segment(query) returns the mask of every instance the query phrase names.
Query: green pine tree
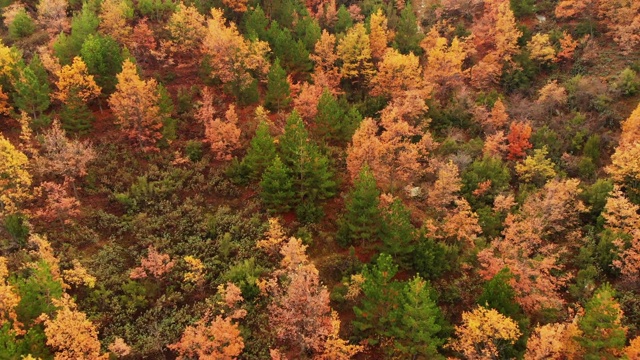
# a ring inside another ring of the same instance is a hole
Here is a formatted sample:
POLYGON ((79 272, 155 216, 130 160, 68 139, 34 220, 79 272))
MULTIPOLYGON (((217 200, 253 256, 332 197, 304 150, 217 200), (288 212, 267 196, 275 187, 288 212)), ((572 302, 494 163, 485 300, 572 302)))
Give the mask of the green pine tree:
POLYGON ((305 127, 302 118, 295 109, 287 118, 283 134, 279 138, 279 147, 282 160, 289 168, 293 167, 299 156, 299 149, 307 144, 309 140, 309 134, 305 127))
POLYGON ((157 88, 157 92, 159 97, 158 101, 158 105, 160 109, 160 115, 163 126, 162 127, 162 131, 163 141, 174 141, 177 137, 177 128, 178 122, 177 118, 173 116, 175 109, 172 99, 167 89, 160 82, 157 88))
POLYGON ((71 95, 63 106, 60 112, 60 118, 64 129, 68 131, 82 133, 87 131, 91 128, 94 118, 93 114, 85 102, 77 96, 71 95))
POLYGON ((8 32, 11 39, 17 40, 26 37, 30 36, 36 30, 36 26, 34 21, 28 14, 25 9, 20 9, 15 16, 13 21, 8 28, 8 32))
POLYGON ((586 304, 584 316, 578 321, 578 326, 583 333, 580 337, 576 338, 577 342, 585 349, 584 360, 620 359, 617 355, 622 348, 624 348, 626 341, 626 328, 621 324, 623 314, 618 303, 614 298, 615 292, 609 284, 605 284, 600 288, 586 304))
POLYGON ((421 55, 423 51, 419 45, 422 38, 418 30, 416 16, 409 1, 400 14, 400 18, 398 24, 395 39, 395 46, 401 53, 406 54, 412 52, 417 55, 421 55))
POLYGON ((337 236, 338 242, 344 246, 352 244, 355 240, 361 240, 363 244, 367 240, 372 240, 379 236, 382 222, 382 219, 379 208, 379 198, 380 194, 374 176, 366 165, 361 169, 358 179, 354 182, 354 187, 347 197, 345 208, 345 212, 339 223, 339 228, 337 236))
POLYGON ((298 113, 294 111, 287 119, 284 134, 279 138, 281 156, 284 163, 290 169, 299 208, 295 211, 307 222, 313 222, 321 216, 321 210, 317 205, 317 201, 329 198, 335 194, 336 184, 333 179, 334 175, 329 166, 329 160, 314 143, 310 142, 308 133, 298 113))
POLYGON ((38 56, 36 54, 32 59, 28 66, 22 68, 18 77, 21 80, 16 82, 15 87, 14 102, 19 109, 28 113, 35 119, 38 119, 41 114, 50 106, 50 89, 46 72, 38 56))
POLYGON ((383 243, 383 251, 392 255, 402 266, 408 264, 409 256, 414 252, 414 242, 416 234, 416 230, 411 221, 411 216, 409 211, 404 205, 400 199, 396 198, 391 204, 384 216, 383 227, 381 234, 381 238, 383 243))
POLYGON ((109 94, 113 92, 117 83, 116 75, 122 71, 122 64, 124 59, 119 45, 114 39, 109 36, 96 35, 90 34, 82 45, 80 52, 82 58, 85 63, 90 74, 94 75, 95 81, 102 89, 105 94, 109 94))
POLYGON ((266 208, 271 212, 283 212, 289 210, 295 198, 295 194, 292 181, 288 173, 288 170, 277 155, 271 165, 265 171, 262 177, 260 184, 261 191, 260 196, 266 208))
POLYGON ((443 359, 444 357, 438 353, 438 347, 444 344, 445 340, 438 336, 443 327, 444 317, 436 302, 435 293, 429 282, 417 275, 412 279, 405 283, 402 291, 398 316, 398 321, 391 327, 391 334, 394 340, 394 359, 399 357, 407 359, 423 358, 428 359, 443 359))
POLYGON ((55 54, 59 58, 62 65, 70 64, 75 56, 79 55, 83 44, 89 35, 97 33, 97 29, 100 21, 90 2, 85 2, 81 11, 74 15, 71 22, 71 33, 69 36, 62 32, 53 45, 55 54))
POLYGON ((345 115, 344 111, 334 96, 325 88, 318 102, 317 109, 317 114, 315 120, 316 126, 316 130, 319 136, 326 140, 336 138, 340 129, 342 121, 345 115))
POLYGON ((388 335, 398 319, 398 310, 400 303, 401 294, 403 290, 402 285, 393 279, 398 270, 397 266, 390 255, 382 253, 378 257, 374 266, 365 266, 362 272, 364 278, 364 282, 361 287, 362 291, 362 300, 359 306, 354 306, 353 310, 356 316, 352 323, 354 327, 356 334, 365 337, 369 344, 374 345, 379 342, 380 338, 388 335))
POLYGON ((270 110, 277 111, 287 107, 291 101, 289 84, 287 80, 287 75, 280 65, 280 60, 277 58, 273 65, 272 65, 268 74, 267 90, 265 98, 265 106, 270 110))
POLYGON ((338 9, 336 16, 336 21, 334 27, 334 32, 337 34, 344 33, 353 26, 353 21, 349 12, 343 3, 338 9))
POLYGON ((243 160, 243 165, 247 166, 250 169, 252 178, 260 178, 265 170, 273 161, 276 156, 276 149, 273 137, 271 135, 269 129, 269 124, 264 121, 261 121, 256 129, 256 133, 251 142, 246 155, 243 160))
POLYGON ((256 38, 263 41, 268 41, 267 32, 269 25, 269 20, 261 6, 257 5, 254 9, 247 11, 243 17, 243 29, 245 34, 250 38, 256 38))

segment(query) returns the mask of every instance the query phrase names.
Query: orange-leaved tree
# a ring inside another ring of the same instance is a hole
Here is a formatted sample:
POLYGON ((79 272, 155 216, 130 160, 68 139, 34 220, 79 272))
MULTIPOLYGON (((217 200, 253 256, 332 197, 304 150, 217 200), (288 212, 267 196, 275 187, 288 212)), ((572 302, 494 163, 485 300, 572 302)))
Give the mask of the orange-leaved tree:
POLYGON ((145 81, 141 79, 137 72, 136 66, 127 58, 123 64, 121 73, 117 75, 118 83, 115 91, 107 101, 116 118, 116 122, 130 139, 135 140, 144 151, 157 151, 156 142, 162 137, 160 130, 163 126, 160 115, 159 98, 157 82, 153 79, 145 81))
POLYGON ((77 310, 77 306, 71 297, 63 293, 62 299, 52 299, 53 303, 58 309, 53 319, 46 319, 44 323, 44 331, 47 338, 47 344, 56 350, 55 357, 56 360, 88 359, 108 359, 108 354, 100 355, 100 343, 97 336, 98 332, 95 325, 89 321, 84 313, 77 310))
POLYGON ((225 114, 225 120, 219 119, 221 118, 209 119, 205 124, 205 141, 210 144, 211 150, 214 154, 217 160, 231 160, 231 153, 240 147, 240 139, 241 131, 237 125, 238 120, 234 105, 230 105, 229 108, 225 114))
POLYGON ((249 41, 242 36, 233 22, 227 23, 222 10, 213 7, 211 11, 211 17, 208 21, 203 42, 203 52, 210 57, 211 73, 212 77, 217 78, 224 84, 231 84, 236 92, 250 85, 253 79, 249 72, 253 71, 262 78, 267 74, 270 66, 266 56, 270 49, 268 43, 261 41, 249 41))
POLYGON ((529 141, 532 131, 531 127, 528 123, 515 121, 510 124, 509 134, 507 135, 508 145, 508 153, 507 158, 510 160, 518 160, 524 158, 526 154, 525 150, 532 148, 532 145, 529 141))

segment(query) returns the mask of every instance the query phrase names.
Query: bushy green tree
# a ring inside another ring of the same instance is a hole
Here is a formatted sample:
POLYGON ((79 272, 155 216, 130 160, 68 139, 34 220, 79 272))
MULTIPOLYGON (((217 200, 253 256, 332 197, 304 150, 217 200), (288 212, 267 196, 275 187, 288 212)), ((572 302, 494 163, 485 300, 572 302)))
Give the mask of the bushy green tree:
MULTIPOLYGON (((345 212, 339 222, 339 229, 337 235, 337 239, 340 244, 344 246, 351 245, 354 241, 361 240, 362 242, 374 240, 379 237, 382 223, 382 217, 379 208, 379 198, 380 194, 374 177, 368 166, 364 166, 361 170, 359 176, 354 183, 354 187, 347 197, 345 208, 345 212)), ((388 241, 394 240, 392 236, 387 236, 388 241)))
POLYGON ((589 360, 618 359, 617 354, 624 348, 626 341, 626 329, 622 323, 622 318, 623 314, 618 303, 614 298, 615 293, 610 285, 606 284, 599 288, 595 293, 591 299, 586 303, 584 316, 578 320, 578 326, 582 332, 582 335, 576 339, 585 350, 584 359, 589 360))
POLYGON ((353 26, 353 21, 345 5, 343 3, 338 9, 336 15, 336 20, 334 26, 334 31, 336 34, 343 33, 353 26))
POLYGON ((409 259, 409 255, 413 253, 414 249, 414 242, 416 234, 416 230, 411 221, 411 216, 410 212, 404 205, 400 199, 396 198, 390 205, 383 217, 383 229, 381 233, 381 237, 383 244, 383 251, 390 254, 402 265, 406 265, 409 259))
POLYGON ((163 84, 159 83, 157 89, 158 97, 159 115, 163 124, 162 129, 163 141, 174 141, 177 137, 178 118, 174 117, 175 107, 172 99, 167 89, 163 84))
POLYGON ((267 209, 271 212, 283 212, 290 209, 295 198, 295 193, 293 187, 293 183, 286 167, 281 161, 279 156, 276 156, 271 165, 265 170, 260 183, 261 190, 260 194, 262 201, 267 209))
POLYGON ((59 58, 61 64, 64 65, 70 64, 75 56, 79 55, 83 44, 89 35, 97 33, 97 29, 100 21, 94 10, 91 7, 90 3, 85 3, 82 8, 82 10, 73 16, 71 23, 71 34, 67 36, 64 32, 60 34, 53 46, 55 55, 59 58))
POLYGON ((254 9, 250 9, 244 14, 242 26, 245 33, 247 37, 252 38, 258 37, 256 38, 263 41, 268 41, 267 32, 269 28, 269 20, 266 16, 265 13, 260 5, 257 5, 254 9))
POLYGON ((66 103, 64 103, 60 112, 60 118, 64 129, 71 132, 78 132, 80 133, 88 131, 91 127, 94 120, 93 114, 85 102, 77 96, 70 96, 66 103))
POLYGON ((267 167, 271 164, 276 156, 276 149, 273 137, 271 135, 269 129, 269 124, 262 120, 258 125, 255 135, 251 141, 249 148, 243 162, 251 172, 252 177, 259 178, 267 167))
POLYGON ((355 130, 362 119, 362 117, 355 107, 351 107, 345 102, 338 101, 332 93, 325 89, 320 98, 317 107, 317 114, 315 120, 316 126, 316 130, 319 136, 326 140, 345 141, 350 140, 355 130))
POLYGON ((294 38, 294 34, 289 29, 281 27, 277 21, 272 21, 267 33, 267 38, 275 57, 281 59, 283 67, 289 72, 295 73, 308 71, 313 67, 309 56, 309 52, 306 48, 305 44, 302 40, 294 38))
POLYGON ((449 245, 444 243, 422 235, 418 240, 413 253, 413 266, 415 270, 428 279, 437 279, 445 272, 451 270, 456 265, 456 255, 459 252, 455 245, 449 245))
POLYGON ((391 256, 383 253, 379 255, 374 266, 365 265, 362 271, 364 282, 361 287, 362 293, 362 300, 359 306, 353 308, 356 318, 352 321, 356 334, 366 338, 369 343, 373 345, 378 343, 382 335, 388 332, 393 326, 396 319, 396 313, 402 291, 402 285, 396 281, 392 280, 398 270, 391 256))
POLYGON ((119 45, 116 40, 108 36, 90 34, 86 39, 81 47, 80 53, 83 60, 87 66, 89 73, 93 75, 96 82, 102 89, 105 94, 109 94, 114 91, 117 83, 116 75, 122 71, 122 64, 124 59, 119 45))
POLYGON ((406 54, 412 52, 418 56, 423 52, 419 45, 422 37, 418 30, 416 16, 409 1, 401 12, 396 31, 396 35, 394 41, 394 47, 398 49, 401 53, 406 54))
POLYGON ((36 28, 34 20, 31 18, 24 8, 17 12, 12 23, 8 27, 9 36, 13 39, 19 39, 30 36, 32 34, 33 34, 36 28))
POLYGON ((16 81, 14 99, 16 105, 19 109, 28 113, 36 120, 50 105, 50 88, 46 71, 43 66, 37 54, 35 54, 28 66, 23 67, 18 75, 19 81, 16 81))
POLYGON ((288 84, 287 75, 280 65, 280 60, 277 58, 273 65, 272 65, 268 74, 267 90, 265 98, 265 105, 269 110, 276 111, 286 108, 291 103, 289 82, 288 84))
POLYGON ((446 340, 438 336, 443 327, 444 317, 436 302, 436 295, 429 282, 416 275, 414 278, 405 283, 401 295, 398 313, 398 320, 391 329, 391 334, 394 339, 394 356, 409 359, 419 358, 432 359, 445 359, 438 353, 438 349, 446 340))

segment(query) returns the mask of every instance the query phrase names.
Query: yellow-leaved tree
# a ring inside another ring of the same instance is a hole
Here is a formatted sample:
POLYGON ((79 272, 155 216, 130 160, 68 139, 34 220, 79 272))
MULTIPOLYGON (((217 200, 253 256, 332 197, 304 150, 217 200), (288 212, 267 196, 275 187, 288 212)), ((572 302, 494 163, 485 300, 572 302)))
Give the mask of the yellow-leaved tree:
POLYGON ((53 96, 64 103, 67 103, 73 99, 78 99, 84 102, 88 102, 101 94, 101 88, 95 83, 93 75, 89 75, 87 66, 80 57, 74 57, 72 64, 63 66, 57 74, 58 80, 56 83, 58 90, 53 96))
POLYGON ((130 38, 132 31, 132 27, 127 23, 129 19, 133 18, 134 13, 134 9, 130 6, 128 1, 124 0, 104 0, 101 4, 101 10, 99 15, 100 19, 100 31, 110 36, 122 44, 127 44, 130 38))
POLYGON ((8 320, 12 322, 13 331, 17 334, 23 334, 22 325, 18 320, 17 315, 15 310, 21 299, 16 288, 10 284, 7 280, 9 276, 9 273, 7 265, 7 259, 4 257, 0 257, 0 326, 3 326, 8 320))
POLYGON ((370 42, 371 54, 373 59, 378 60, 382 59, 389 43, 393 40, 394 33, 388 29, 388 22, 387 17, 383 14, 381 9, 378 9, 377 12, 371 15, 370 24, 370 32, 369 36, 370 42))
POLYGON ((346 78, 350 79, 354 82, 363 85, 367 83, 375 73, 372 61, 372 55, 369 37, 363 24, 359 23, 349 29, 346 35, 338 42, 337 51, 339 57, 343 63, 341 70, 341 75, 346 78))
POLYGON ((535 34, 527 44, 527 49, 529 50, 531 59, 536 60, 542 63, 549 63, 555 60, 555 50, 551 43, 549 34, 543 34, 539 33, 535 34))
POLYGON ((121 73, 117 75, 118 83, 115 91, 108 100, 109 105, 116 117, 116 121, 129 138, 136 141, 144 151, 157 151, 156 142, 162 137, 160 130, 163 125, 161 121, 159 104, 158 106, 159 97, 156 80, 152 79, 146 81, 141 79, 137 72, 136 66, 127 58, 123 64, 121 73))
POLYGON ((316 43, 314 47, 314 53, 310 55, 310 59, 315 63, 314 70, 312 75, 315 86, 319 87, 321 95, 322 88, 328 88, 334 95, 340 91, 339 87, 341 76, 340 70, 335 64, 338 59, 338 56, 336 52, 336 39, 335 35, 331 34, 325 29, 322 33, 320 38, 316 43))
POLYGON ((187 6, 180 2, 176 10, 171 16, 166 24, 165 29, 170 33, 170 41, 165 45, 172 53, 187 54, 200 50, 200 44, 206 32, 204 16, 193 6, 187 6))
POLYGON ((396 99, 404 95, 406 91, 419 90, 423 90, 424 86, 419 58, 411 53, 407 55, 402 54, 394 49, 390 49, 385 52, 382 60, 379 64, 377 73, 371 82, 372 88, 370 92, 372 96, 387 96, 393 99, 396 99))
POLYGON ((462 324, 455 327, 456 338, 448 346, 453 350, 462 353, 468 359, 493 359, 498 358, 500 351, 500 344, 505 342, 512 344, 520 337, 521 333, 517 325, 514 320, 501 314, 494 309, 489 309, 479 306, 470 312, 463 312, 462 317, 462 324))
POLYGON ((462 86, 464 77, 462 66, 467 54, 464 44, 458 37, 454 37, 449 44, 447 38, 440 36, 435 25, 421 43, 421 47, 425 50, 427 57, 427 62, 425 68, 424 75, 427 82, 435 87, 436 92, 444 96, 457 87, 462 86))
POLYGON ((28 170, 28 158, 22 152, 17 149, 0 133, 0 216, 7 215, 17 211, 19 204, 30 197, 29 189, 32 183, 32 178, 28 170))
POLYGON ((266 56, 270 49, 268 43, 261 41, 250 41, 241 36, 234 22, 230 22, 228 26, 222 10, 213 7, 211 11, 211 17, 207 22, 207 28, 203 43, 203 52, 210 57, 211 73, 212 77, 217 78, 224 84, 231 84, 236 92, 250 85, 253 79, 249 71, 253 71, 262 77, 268 73, 270 67, 266 56))

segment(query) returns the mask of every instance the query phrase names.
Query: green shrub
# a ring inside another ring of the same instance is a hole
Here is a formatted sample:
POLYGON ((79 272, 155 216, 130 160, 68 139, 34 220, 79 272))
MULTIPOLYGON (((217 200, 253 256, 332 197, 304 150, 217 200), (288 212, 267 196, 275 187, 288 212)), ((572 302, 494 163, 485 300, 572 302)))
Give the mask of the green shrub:
POLYGON ((640 89, 640 81, 638 81, 636 71, 632 70, 631 68, 627 67, 617 76, 615 81, 613 84, 613 88, 624 96, 632 96, 638 93, 640 89))
POLYGON ((139 0, 137 5, 140 12, 143 16, 155 21, 163 20, 172 12, 176 10, 176 4, 170 0, 139 0))
POLYGON ((185 153, 189 159, 189 160, 193 162, 197 162, 201 160, 203 155, 203 145, 201 141, 195 140, 189 140, 186 144, 185 149, 185 153))
POLYGON ((6 230, 13 239, 17 243, 22 246, 26 244, 26 240, 29 234, 29 230, 26 224, 25 218, 22 214, 17 213, 11 214, 5 217, 4 222, 4 226, 6 230))
POLYGON ((519 18, 531 15, 536 11, 535 0, 510 0, 511 9, 516 17, 519 18))
POLYGON ((25 9, 21 9, 15 16, 14 20, 8 28, 9 36, 14 39, 20 39, 29 36, 34 33, 36 28, 35 24, 33 20, 28 14, 25 9))

